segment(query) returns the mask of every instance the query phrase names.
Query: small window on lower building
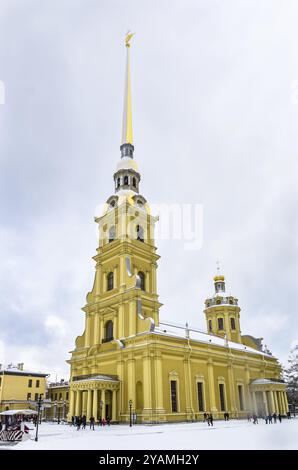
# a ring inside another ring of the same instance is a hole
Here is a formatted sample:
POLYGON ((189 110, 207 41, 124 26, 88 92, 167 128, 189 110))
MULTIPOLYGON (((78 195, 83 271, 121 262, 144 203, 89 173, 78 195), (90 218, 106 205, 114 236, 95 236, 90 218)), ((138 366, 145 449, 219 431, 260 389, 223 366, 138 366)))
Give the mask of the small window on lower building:
POLYGON ((28 393, 27 396, 27 401, 31 400, 31 393, 28 393))
POLYGON ((28 382, 28 387, 31 388, 32 388, 32 379, 29 379, 28 382))
POLYGON ((209 323, 209 330, 211 333, 212 329, 212 320, 209 320, 208 325, 209 323))
POLYGON ((35 395, 34 400, 37 401, 38 399, 38 393, 35 393, 35 395))
POLYGON ((172 412, 176 412, 178 411, 177 400, 177 382, 176 380, 172 380, 170 384, 171 386, 171 398, 172 412))
POLYGON ((231 330, 236 330, 235 322, 235 318, 231 318, 230 320, 231 324, 231 330))
POLYGON ((70 399, 69 398, 69 392, 66 392, 66 400, 70 399))
POLYGON ((39 388, 40 386, 40 380, 36 380, 36 388, 39 388))

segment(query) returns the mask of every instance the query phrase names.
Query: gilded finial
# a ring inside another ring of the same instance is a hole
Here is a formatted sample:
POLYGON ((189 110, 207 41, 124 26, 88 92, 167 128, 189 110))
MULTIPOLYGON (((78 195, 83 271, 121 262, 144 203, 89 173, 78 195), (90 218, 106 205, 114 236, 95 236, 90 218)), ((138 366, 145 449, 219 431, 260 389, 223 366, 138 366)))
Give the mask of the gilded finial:
POLYGON ((130 41, 132 37, 133 37, 135 33, 133 33, 129 31, 126 33, 125 40, 125 45, 126 47, 130 47, 130 41))
POLYGON ((218 258, 216 262, 217 267, 216 270, 217 268, 217 273, 214 277, 214 281, 223 281, 225 280, 224 275, 220 274, 220 264, 218 258))

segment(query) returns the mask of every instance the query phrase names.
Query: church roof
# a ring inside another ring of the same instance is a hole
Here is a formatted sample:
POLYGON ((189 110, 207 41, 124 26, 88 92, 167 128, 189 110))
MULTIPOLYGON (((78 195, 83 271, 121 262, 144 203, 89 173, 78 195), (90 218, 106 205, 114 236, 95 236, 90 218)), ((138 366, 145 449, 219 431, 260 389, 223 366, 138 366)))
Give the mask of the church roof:
POLYGON ((186 328, 186 326, 182 326, 169 323, 164 323, 160 322, 160 326, 155 328, 153 332, 155 334, 172 337, 176 337, 180 338, 187 339, 186 332, 187 332, 190 340, 201 343, 209 344, 241 351, 260 355, 272 358, 272 356, 262 351, 259 351, 244 345, 244 344, 228 341, 228 347, 227 345, 227 341, 225 338, 215 335, 211 335, 197 329, 191 328, 186 328))

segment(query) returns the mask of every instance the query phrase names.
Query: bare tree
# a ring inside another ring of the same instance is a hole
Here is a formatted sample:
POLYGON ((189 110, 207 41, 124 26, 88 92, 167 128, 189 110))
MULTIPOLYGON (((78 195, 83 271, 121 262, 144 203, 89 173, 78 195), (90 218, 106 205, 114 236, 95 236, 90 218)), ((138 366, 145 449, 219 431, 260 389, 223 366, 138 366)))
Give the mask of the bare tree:
POLYGON ((289 356, 288 363, 288 367, 284 371, 285 378, 287 383, 287 391, 289 404, 291 404, 292 411, 295 411, 296 407, 298 404, 298 343, 291 351, 289 356))

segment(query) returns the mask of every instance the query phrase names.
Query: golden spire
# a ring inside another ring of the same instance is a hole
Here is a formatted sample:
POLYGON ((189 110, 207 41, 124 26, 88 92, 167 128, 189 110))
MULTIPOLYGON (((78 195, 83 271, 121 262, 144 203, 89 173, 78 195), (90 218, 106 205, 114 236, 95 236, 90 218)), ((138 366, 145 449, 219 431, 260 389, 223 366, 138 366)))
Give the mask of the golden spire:
POLYGON ((134 33, 128 31, 125 38, 125 44, 127 52, 126 70, 125 79, 124 101, 123 116, 122 139, 121 145, 125 144, 129 144, 133 145, 132 115, 131 94, 131 89, 130 66, 130 41, 134 33))

